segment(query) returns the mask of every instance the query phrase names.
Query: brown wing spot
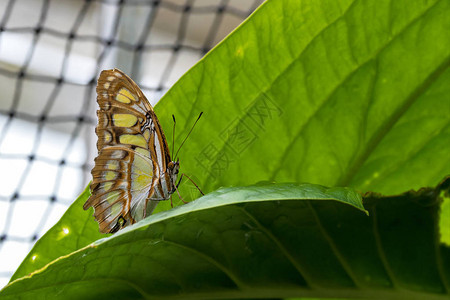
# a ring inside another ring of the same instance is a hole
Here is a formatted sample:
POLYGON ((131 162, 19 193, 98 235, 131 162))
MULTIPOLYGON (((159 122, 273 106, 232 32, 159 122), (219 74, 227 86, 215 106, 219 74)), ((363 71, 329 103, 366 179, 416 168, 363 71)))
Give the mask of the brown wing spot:
POLYGON ((110 110, 111 106, 111 104, 109 100, 99 99, 98 100, 98 104, 99 102, 100 110, 96 112, 98 113, 99 111, 103 112, 106 112, 110 110))
POLYGON ((106 113, 102 110, 98 110, 97 112, 98 122, 98 127, 96 128, 104 128, 108 126, 109 124, 109 119, 106 113))

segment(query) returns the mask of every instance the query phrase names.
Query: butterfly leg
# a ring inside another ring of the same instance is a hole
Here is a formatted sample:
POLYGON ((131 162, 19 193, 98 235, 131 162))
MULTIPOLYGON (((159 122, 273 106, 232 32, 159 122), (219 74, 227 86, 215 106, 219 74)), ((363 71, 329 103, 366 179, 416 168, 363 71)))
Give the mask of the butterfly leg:
POLYGON ((178 188, 181 183, 182 179, 184 174, 181 174, 180 178, 177 184, 176 183, 176 188, 178 188))
POLYGON ((181 196, 178 190, 178 188, 176 185, 175 188, 180 199, 184 204, 185 204, 189 203, 185 201, 184 200, 181 196))
POLYGON ((182 172, 180 179, 181 182, 181 178, 184 176, 186 176, 194 185, 202 195, 203 197, 204 195, 204 193, 202 191, 194 181, 187 175, 183 173, 182 172))

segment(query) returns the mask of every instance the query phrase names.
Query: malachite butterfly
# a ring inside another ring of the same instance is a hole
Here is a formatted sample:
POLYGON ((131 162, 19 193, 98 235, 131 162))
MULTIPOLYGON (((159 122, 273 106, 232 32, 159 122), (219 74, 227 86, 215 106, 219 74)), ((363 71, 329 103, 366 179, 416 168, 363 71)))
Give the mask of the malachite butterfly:
POLYGON ((95 160, 95 165, 91 172, 93 177, 91 185, 91 195, 83 206, 86 211, 91 205, 94 209, 94 217, 98 221, 100 232, 105 233, 113 233, 124 227, 141 220, 151 214, 159 201, 169 199, 177 187, 176 182, 179 171, 179 160, 172 161, 166 139, 157 117, 152 107, 136 83, 124 73, 117 69, 102 71, 99 77, 96 91, 99 108, 97 112, 98 122, 96 129, 98 155, 95 160))

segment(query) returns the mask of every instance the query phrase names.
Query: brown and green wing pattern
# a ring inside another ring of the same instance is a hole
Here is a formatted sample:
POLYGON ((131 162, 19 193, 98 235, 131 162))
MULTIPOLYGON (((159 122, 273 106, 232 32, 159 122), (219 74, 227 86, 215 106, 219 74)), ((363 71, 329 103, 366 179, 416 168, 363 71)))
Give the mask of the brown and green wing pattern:
POLYGON ((148 199, 152 198, 155 192, 155 187, 159 182, 160 169, 157 154, 161 150, 155 148, 155 139, 158 139, 157 132, 161 130, 159 124, 155 125, 154 113, 151 106, 137 85, 125 74, 118 69, 103 71, 100 75, 97 86, 97 100, 100 108, 97 112, 98 118, 98 124, 96 128, 98 156, 95 160, 95 165, 92 171, 91 195, 84 205, 84 210, 94 206, 94 215, 99 224, 101 232, 105 233, 112 232, 142 219, 151 212, 155 205, 154 203, 148 203, 148 199))

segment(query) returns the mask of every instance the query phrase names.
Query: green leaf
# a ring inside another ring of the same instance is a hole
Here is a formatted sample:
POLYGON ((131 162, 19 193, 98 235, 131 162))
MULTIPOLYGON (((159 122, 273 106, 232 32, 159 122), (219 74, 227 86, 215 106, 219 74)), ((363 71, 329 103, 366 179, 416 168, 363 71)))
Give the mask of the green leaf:
MULTIPOLYGON (((92 216, 93 210, 89 210, 89 214, 82 210, 82 206, 90 195, 89 186, 85 190, 71 206, 58 222, 38 241, 11 278, 12 281, 30 274, 62 256, 64 256, 76 251, 99 239, 110 235, 104 235, 99 233, 98 224, 92 216)), ((298 193, 292 194, 292 198, 296 198, 301 197, 305 199, 328 199, 326 195, 331 195, 336 200, 341 200, 362 210, 364 210, 359 196, 355 195, 353 191, 348 191, 348 196, 346 189, 339 188, 335 189, 328 189, 326 194, 321 193, 320 188, 313 186, 310 191, 305 185, 302 195, 298 193)), ((262 195, 259 199, 271 199, 272 194, 262 195)), ((220 196, 215 200, 219 202, 215 205, 221 205, 220 196)), ((281 198, 286 198, 289 194, 284 194, 281 198)), ((261 194, 260 190, 256 190, 257 194, 261 194)), ((249 197, 252 190, 248 189, 249 197)), ((226 204, 230 204, 229 200, 226 204)))
MULTIPOLYGON (((207 193, 223 186, 249 185, 266 180, 278 182, 306 182, 332 186, 349 186, 364 192, 371 191, 392 195, 427 186, 436 186, 450 171, 450 115, 449 111, 450 77, 450 0, 415 1, 403 0, 394 1, 330 0, 310 1, 279 0, 267 1, 244 23, 179 80, 155 108, 166 132, 172 127, 171 113, 177 117, 177 143, 183 139, 200 111, 205 113, 180 153, 182 171, 194 176, 197 184, 207 193)), ((183 197, 195 199, 198 194, 192 184, 187 184, 182 189, 183 197)))
POLYGON ((375 194, 367 194, 363 201, 371 216, 364 215, 360 195, 347 188, 329 188, 308 184, 269 184, 238 188, 225 188, 209 194, 191 203, 152 216, 107 238, 102 239, 69 255, 58 259, 30 275, 10 283, 1 293, 2 299, 44 299, 51 295, 60 299, 111 298, 119 299, 188 298, 207 298, 311 297, 368 297, 398 299, 448 299, 450 283, 450 249, 438 242, 438 210, 443 198, 439 197, 444 187, 448 193, 449 180, 435 189, 426 189, 397 196, 385 197, 375 194))

